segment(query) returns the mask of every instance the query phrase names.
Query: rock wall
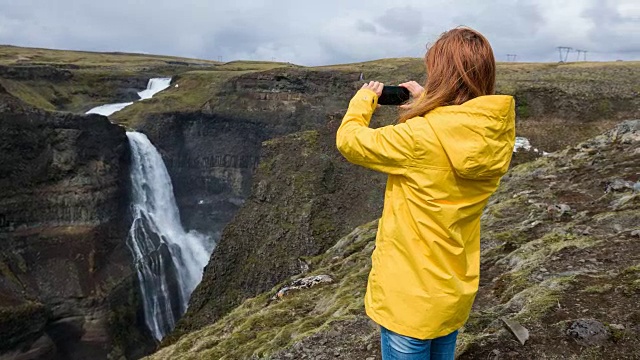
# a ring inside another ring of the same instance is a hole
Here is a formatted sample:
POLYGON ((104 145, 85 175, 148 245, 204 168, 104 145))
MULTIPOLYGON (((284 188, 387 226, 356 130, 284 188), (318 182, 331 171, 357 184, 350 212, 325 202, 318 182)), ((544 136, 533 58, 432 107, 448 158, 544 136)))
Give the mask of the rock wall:
POLYGON ((203 108, 204 113, 220 114, 236 118, 250 119, 262 125, 267 139, 300 131, 314 130, 327 124, 328 120, 342 116, 346 103, 357 87, 359 73, 333 70, 315 70, 300 68, 283 68, 261 72, 251 73, 235 77, 221 86, 217 93, 203 108))
POLYGON ((170 174, 183 225, 188 230, 196 230, 213 236, 218 239, 223 228, 231 219, 243 204, 251 189, 252 175, 259 161, 261 141, 264 137, 263 127, 254 122, 198 113, 171 113, 151 116, 138 130, 145 133, 160 152, 170 174))
POLYGON ((136 304, 137 290, 130 256, 125 242, 130 221, 129 210, 129 149, 124 129, 101 116, 79 116, 66 113, 51 113, 31 108, 8 94, 0 86, 0 227, 0 354, 0 358, 38 359, 43 358, 86 359, 106 359, 109 353, 138 357, 152 349, 153 343, 137 324, 136 304), (127 331, 131 336, 118 338, 114 333, 127 331), (128 318, 116 314, 129 313, 128 318), (118 322, 125 318, 129 323, 118 322))

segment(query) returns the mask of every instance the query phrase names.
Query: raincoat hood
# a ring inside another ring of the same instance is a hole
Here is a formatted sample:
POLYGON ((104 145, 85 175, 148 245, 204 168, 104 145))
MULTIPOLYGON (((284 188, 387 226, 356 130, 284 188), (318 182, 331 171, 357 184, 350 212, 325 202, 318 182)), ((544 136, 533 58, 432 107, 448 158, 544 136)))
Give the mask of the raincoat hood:
POLYGON ((469 179, 485 179, 503 176, 507 172, 515 143, 515 129, 513 125, 515 118, 515 103, 512 96, 502 95, 489 95, 475 98, 460 105, 446 106, 437 108, 425 116, 438 139, 453 168, 458 176, 469 179))

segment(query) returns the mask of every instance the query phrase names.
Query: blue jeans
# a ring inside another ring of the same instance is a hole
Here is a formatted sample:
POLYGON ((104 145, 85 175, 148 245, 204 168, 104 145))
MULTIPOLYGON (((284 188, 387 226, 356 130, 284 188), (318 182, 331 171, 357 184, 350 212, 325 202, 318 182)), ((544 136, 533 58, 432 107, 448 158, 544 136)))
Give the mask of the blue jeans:
POLYGON ((457 330, 448 335, 434 339, 421 340, 401 335, 393 332, 381 326, 381 348, 383 360, 453 360, 455 355, 456 341, 458 333, 457 330))

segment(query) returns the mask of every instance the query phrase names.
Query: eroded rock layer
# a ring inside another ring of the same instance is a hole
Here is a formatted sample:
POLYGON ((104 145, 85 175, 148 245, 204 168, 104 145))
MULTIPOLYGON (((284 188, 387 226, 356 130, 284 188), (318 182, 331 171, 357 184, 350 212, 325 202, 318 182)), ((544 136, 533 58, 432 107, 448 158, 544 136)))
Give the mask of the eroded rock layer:
POLYGON ((124 129, 101 116, 81 116, 64 113, 52 113, 34 109, 9 95, 0 88, 0 220, 0 348, 0 352, 23 359, 50 358, 79 359, 89 358, 98 359, 105 358, 109 352, 143 355, 152 343, 137 327, 136 302, 137 294, 132 275, 132 261, 125 244, 126 235, 130 224, 129 208, 129 151, 124 129))

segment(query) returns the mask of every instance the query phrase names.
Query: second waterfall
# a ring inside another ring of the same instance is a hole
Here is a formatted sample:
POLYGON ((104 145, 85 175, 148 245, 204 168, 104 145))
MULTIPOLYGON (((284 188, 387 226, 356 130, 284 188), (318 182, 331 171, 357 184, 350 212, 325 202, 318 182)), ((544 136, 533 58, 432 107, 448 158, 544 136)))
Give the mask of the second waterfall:
POLYGON ((146 324, 156 339, 160 340, 175 327, 175 322, 184 314, 191 294, 202 278, 202 272, 215 245, 212 239, 195 231, 187 232, 182 227, 170 177, 159 153, 144 134, 136 132, 127 132, 132 154, 131 174, 132 186, 132 203, 133 221, 127 242, 133 255, 143 300, 144 311, 146 324))

